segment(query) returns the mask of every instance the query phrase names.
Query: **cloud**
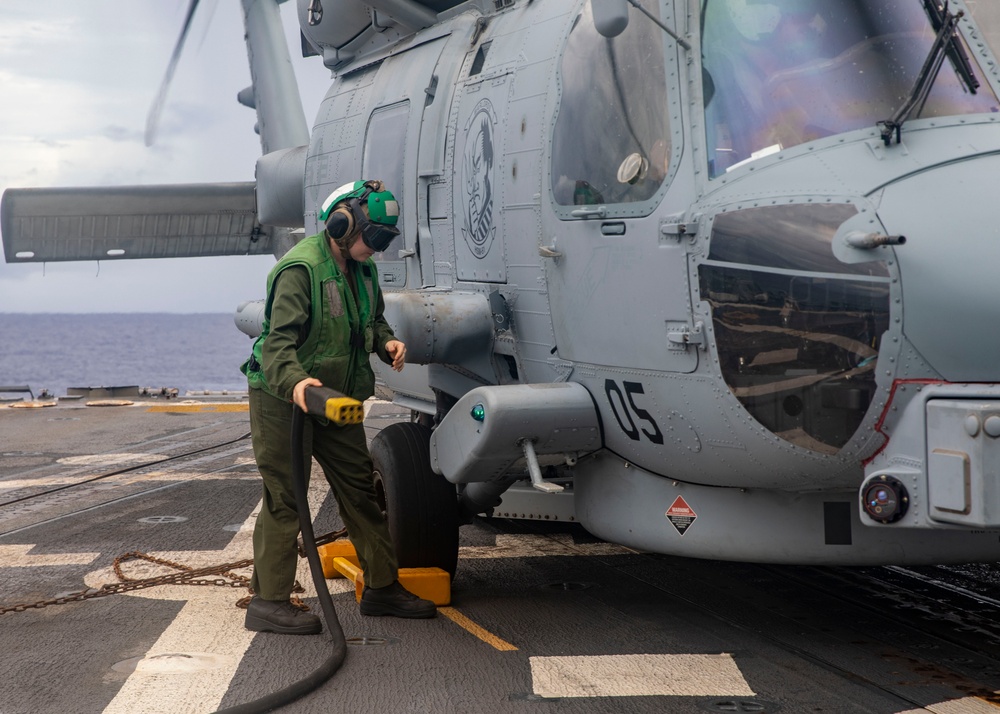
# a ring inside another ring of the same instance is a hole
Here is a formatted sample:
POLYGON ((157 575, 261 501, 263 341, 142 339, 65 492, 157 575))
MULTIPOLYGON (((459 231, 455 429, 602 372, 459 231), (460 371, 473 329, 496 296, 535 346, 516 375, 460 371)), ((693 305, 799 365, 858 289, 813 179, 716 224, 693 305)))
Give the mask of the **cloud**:
MULTIPOLYGON (((253 111, 236 104, 236 92, 250 84, 241 12, 235 1, 201 3, 167 97, 156 145, 146 148, 143 139, 147 113, 162 79, 185 14, 186 3, 150 3, 127 0, 48 0, 44 3, 0 3, 0 171, 0 191, 9 187, 156 184, 252 180, 260 148, 253 111)), ((264 277, 274 259, 234 257, 37 265, 0 263, 0 312, 231 311, 243 300, 263 297, 264 277)), ((329 75, 317 58, 300 59, 295 3, 284 3, 281 11, 291 52, 305 100, 307 117, 313 116, 329 84, 329 75)))
POLYGON ((100 130, 100 134, 111 141, 118 142, 124 142, 142 140, 143 132, 118 125, 109 125, 100 130))

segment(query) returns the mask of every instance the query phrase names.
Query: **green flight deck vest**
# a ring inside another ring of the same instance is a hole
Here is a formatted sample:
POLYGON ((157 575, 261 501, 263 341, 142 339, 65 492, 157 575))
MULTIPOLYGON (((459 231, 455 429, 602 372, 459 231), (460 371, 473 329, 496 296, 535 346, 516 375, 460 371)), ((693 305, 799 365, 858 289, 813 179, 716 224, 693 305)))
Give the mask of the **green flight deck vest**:
POLYGON ((375 308, 378 304, 378 284, 375 263, 370 258, 363 263, 348 262, 348 268, 353 269, 358 292, 356 301, 345 275, 340 270, 332 256, 324 232, 304 239, 286 253, 269 273, 267 281, 267 295, 262 332, 254 344, 251 357, 240 368, 248 378, 249 387, 263 389, 274 396, 283 398, 268 387, 262 368, 262 346, 269 333, 274 284, 281 272, 292 266, 303 266, 309 271, 311 285, 311 316, 308 336, 296 349, 298 360, 305 371, 325 386, 362 401, 374 394, 374 375, 368 357, 375 348, 374 342, 375 308))

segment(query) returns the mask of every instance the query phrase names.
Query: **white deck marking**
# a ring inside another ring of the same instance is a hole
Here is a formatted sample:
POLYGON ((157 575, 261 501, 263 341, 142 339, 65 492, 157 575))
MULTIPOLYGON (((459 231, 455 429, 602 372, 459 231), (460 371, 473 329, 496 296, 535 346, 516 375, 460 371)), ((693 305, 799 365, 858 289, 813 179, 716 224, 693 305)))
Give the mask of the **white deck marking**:
POLYGON ((1000 706, 976 697, 967 697, 959 699, 951 700, 927 705, 923 708, 906 710, 897 714, 926 714, 930 711, 934 714, 999 714, 1000 706))
POLYGON ((17 544, 13 545, 0 545, 0 567, 30 567, 76 565, 86 565, 91 563, 100 556, 100 553, 83 552, 79 553, 43 554, 28 555, 30 551, 37 546, 31 544, 17 544))
MULTIPOLYGON (((245 455, 249 446, 239 445, 224 451, 219 451, 184 461, 183 470, 165 469, 136 474, 128 472, 91 481, 95 475, 90 467, 62 471, 59 475, 34 479, 11 479, 0 481, 0 491, 6 490, 37 487, 47 488, 77 484, 94 489, 106 489, 146 481, 184 481, 194 479, 254 480, 260 477, 254 473, 231 473, 232 469, 254 462, 252 458, 245 455), (194 466, 208 463, 231 456, 235 458, 233 463, 223 468, 209 472, 190 470, 194 466)), ((140 465, 167 458, 160 455, 153 455, 152 459, 141 459, 140 465)), ((70 457, 74 458, 85 459, 92 457, 70 457)), ((103 454, 93 458, 103 458, 103 454)), ((129 456, 119 454, 111 456, 129 456)))
POLYGON ((534 695, 552 698, 647 696, 755 696, 731 656, 725 653, 716 655, 701 654, 675 655, 626 655, 530 657, 534 695))
POLYGON ((138 712, 157 714, 209 712, 217 709, 254 634, 243 627, 244 611, 233 607, 235 591, 204 587, 187 589, 205 591, 187 602, 175 619, 146 654, 143 661, 149 661, 159 656, 209 653, 216 656, 217 668, 191 672, 149 672, 141 661, 104 712, 108 714, 131 714, 138 712))
MULTIPOLYGON (((108 714, 178 714, 214 711, 218 708, 245 653, 255 634, 244 628, 245 611, 234 607, 235 601, 244 596, 246 591, 231 588, 173 585, 134 591, 127 595, 158 599, 183 600, 187 603, 150 649, 132 673, 104 712, 108 714), (193 671, 166 671, 150 660, 167 655, 192 656, 204 659, 206 653, 217 666, 193 671)), ((153 552, 149 554, 196 568, 251 558, 253 525, 260 508, 259 503, 222 551, 153 552)), ((144 577, 170 572, 163 568, 140 561, 130 561, 124 565, 128 577, 144 577)), ((328 491, 324 478, 313 478, 309 492, 311 509, 314 514, 328 491)), ((90 588, 118 580, 111 567, 89 573, 84 580, 90 588)), ((297 578, 307 591, 300 597, 315 597, 315 592, 306 561, 300 558, 297 578)), ((342 579, 327 582, 332 592, 353 591, 353 586, 342 579)))

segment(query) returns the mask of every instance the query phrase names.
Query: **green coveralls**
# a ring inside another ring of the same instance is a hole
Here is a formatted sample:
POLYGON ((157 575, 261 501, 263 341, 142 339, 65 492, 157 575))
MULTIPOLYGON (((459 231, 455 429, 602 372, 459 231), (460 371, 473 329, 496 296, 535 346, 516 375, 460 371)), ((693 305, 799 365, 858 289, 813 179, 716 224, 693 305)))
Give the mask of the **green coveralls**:
MULTIPOLYGON (((279 261, 269 275, 263 332, 254 344, 253 355, 242 367, 248 377, 252 443, 258 468, 263 480, 263 503, 253 531, 254 569, 250 587, 265 600, 288 600, 292 590, 297 564, 296 542, 299 526, 292 481, 290 436, 293 386, 309 376, 319 379, 325 386, 362 401, 374 394, 374 377, 368 355, 374 350, 385 363, 392 363, 384 345, 395 337, 382 315, 384 306, 373 261, 347 263, 354 278, 356 294, 334 260, 324 233, 302 240, 279 261)), ((391 584, 397 577, 397 562, 386 522, 376 501, 371 461, 363 425, 336 426, 324 419, 307 417, 304 432, 305 464, 313 455, 322 468, 337 501, 340 515, 356 548, 367 586, 378 588, 391 584)))

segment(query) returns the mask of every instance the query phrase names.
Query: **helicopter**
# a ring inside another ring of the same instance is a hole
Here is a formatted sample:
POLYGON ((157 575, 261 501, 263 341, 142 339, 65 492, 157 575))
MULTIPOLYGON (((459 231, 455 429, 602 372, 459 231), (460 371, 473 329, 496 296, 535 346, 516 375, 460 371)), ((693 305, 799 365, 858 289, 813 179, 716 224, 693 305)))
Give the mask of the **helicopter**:
MULTIPOLYGON (((242 0, 253 85, 237 98, 257 113, 262 149, 254 181, 234 184, 7 190, 2 201, 2 233, 8 261, 283 253, 300 237, 320 231, 319 205, 334 188, 357 178, 381 178, 400 200, 400 238, 376 258, 390 325, 407 345, 409 365, 398 375, 374 361, 382 395, 412 413, 412 420, 385 428, 372 442, 376 483, 403 566, 456 568, 460 525, 479 515, 575 523, 602 539, 644 551, 719 560, 828 565, 936 564, 1000 560, 1000 331, 988 328, 998 315, 993 289, 1000 250, 1000 212, 989 188, 1000 171, 1000 4, 981 0, 296 0, 304 53, 329 68, 333 81, 309 130, 295 88, 275 0, 242 0)), ((259 335, 264 301, 247 301, 234 315, 240 330, 259 335)))

